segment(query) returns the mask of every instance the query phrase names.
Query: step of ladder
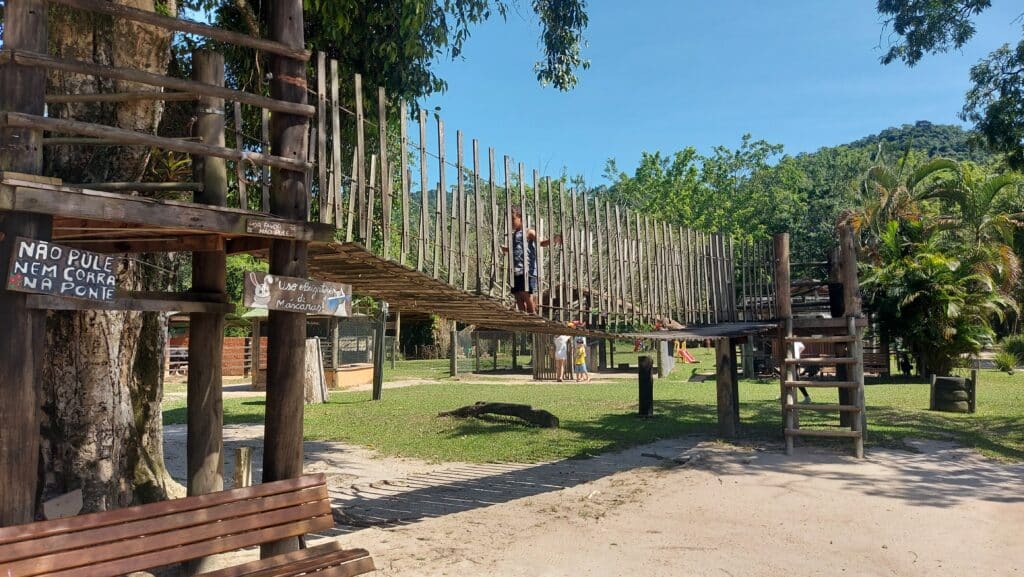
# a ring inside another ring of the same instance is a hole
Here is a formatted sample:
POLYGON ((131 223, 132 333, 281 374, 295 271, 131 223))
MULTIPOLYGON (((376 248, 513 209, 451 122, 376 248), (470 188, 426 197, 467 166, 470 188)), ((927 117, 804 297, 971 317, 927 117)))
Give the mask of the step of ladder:
POLYGON ((803 403, 799 403, 795 404, 789 404, 785 405, 785 409, 790 410, 804 410, 837 412, 860 412, 861 409, 855 405, 831 404, 803 403))
POLYGON ((808 358, 794 359, 785 359, 785 364, 790 365, 828 365, 855 364, 859 361, 855 358, 847 357, 806 357, 808 358))
POLYGON ((808 436, 839 438, 850 438, 859 439, 862 435, 860 431, 856 431, 845 429, 826 430, 806 429, 785 429, 785 434, 787 437, 808 436))
POLYGON ((800 336, 786 337, 786 342, 820 343, 849 343, 855 340, 855 336, 845 335, 839 335, 837 336, 800 336))
POLYGON ((804 387, 807 388, 843 388, 852 389, 858 386, 857 382, 851 381, 800 381, 785 381, 784 385, 788 388, 804 387))

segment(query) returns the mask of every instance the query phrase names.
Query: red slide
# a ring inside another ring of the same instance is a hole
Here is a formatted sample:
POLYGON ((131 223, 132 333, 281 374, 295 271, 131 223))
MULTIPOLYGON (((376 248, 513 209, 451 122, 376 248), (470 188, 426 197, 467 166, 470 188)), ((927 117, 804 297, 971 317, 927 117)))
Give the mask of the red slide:
POLYGON ((686 349, 680 349, 680 356, 688 363, 699 363, 686 349))

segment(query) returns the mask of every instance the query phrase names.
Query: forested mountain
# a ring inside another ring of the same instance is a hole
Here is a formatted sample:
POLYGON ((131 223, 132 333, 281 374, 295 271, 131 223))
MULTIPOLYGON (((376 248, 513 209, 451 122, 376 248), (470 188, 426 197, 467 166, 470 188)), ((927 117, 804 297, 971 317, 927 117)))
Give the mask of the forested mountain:
POLYGON ((912 124, 905 124, 899 127, 890 127, 877 134, 858 139, 846 145, 851 148, 866 148, 870 150, 878 150, 880 144, 883 150, 894 151, 904 151, 909 146, 924 153, 929 157, 943 157, 958 160, 968 160, 980 163, 985 163, 993 160, 994 156, 978 143, 973 141, 973 135, 959 126, 936 124, 922 120, 912 124))

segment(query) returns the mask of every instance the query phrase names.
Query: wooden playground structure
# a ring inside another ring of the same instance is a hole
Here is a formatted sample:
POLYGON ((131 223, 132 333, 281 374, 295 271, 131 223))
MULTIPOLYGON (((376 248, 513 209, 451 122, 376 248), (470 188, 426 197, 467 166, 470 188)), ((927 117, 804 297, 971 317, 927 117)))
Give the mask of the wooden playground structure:
MULTIPOLYGON (((375 297, 398 309, 426 311, 476 326, 517 332, 659 339, 711 338, 718 343, 720 433, 734 435, 739 421, 735 350, 752 334, 782 326, 785 336, 845 330, 850 354, 830 361, 853 365, 842 386, 854 392, 849 402, 819 409, 863 415, 863 371, 860 362, 859 304, 851 300, 846 317, 815 326, 793 323, 789 302, 788 236, 765 242, 738 242, 725 236, 683 229, 587 195, 504 157, 500 178, 494 149, 488 149, 486 177, 476 139, 467 164, 462 131, 456 131, 455 162, 447 151, 443 119, 435 118, 436 146, 429 147, 427 111, 417 111, 418 139, 409 135, 408 104, 390 102, 382 88, 376 91, 376 120, 368 118, 361 78, 355 75, 355 111, 341 105, 338 63, 304 49, 302 2, 295 0, 273 2, 270 39, 260 39, 99 0, 7 0, 0 75, 0 265, 6 272, 21 241, 52 241, 54 246, 97 255, 191 251, 193 288, 185 293, 114 291, 111 298, 72 298, 58 292, 0 290, 0 315, 7 329, 0 339, 0 488, 0 527, 33 521, 38 465, 34 450, 39 441, 38 386, 46 311, 94 309, 189 312, 188 495, 218 494, 223 487, 223 446, 220 396, 224 315, 231 310, 226 294, 226 255, 246 252, 267 258, 271 275, 345 283, 357 294, 375 297), (224 58, 215 52, 195 52, 191 80, 48 55, 47 5, 57 4, 264 52, 271 64, 266 96, 226 88, 224 58), (142 146, 192 155, 194 182, 117 182, 67 183, 42 174, 44 150, 64 146, 142 146), (74 120, 67 103, 147 101, 195 102, 194 133, 167 137, 74 120), (563 244, 537 247, 538 315, 514 310, 509 289, 515 263, 503 248, 516 244, 511 214, 520 209, 525 229, 535 229, 542 240, 560 234, 563 244), (47 74, 96 76, 120 81, 131 90, 97 94, 47 94, 47 74), (399 126, 388 126, 388 106, 399 106, 399 126), (650 329, 672 321, 685 328, 668 331, 650 329), (154 192, 181 194, 178 200, 152 198, 154 192), (567 328, 568 320, 583 321, 583 328, 567 328), (260 137, 249 136, 254 118, 260 137)), ((264 333, 268 340, 264 483, 302 478, 305 313, 271 309, 264 333)), ((796 372, 782 375, 786 444, 801 433, 793 393, 796 372)), ((299 532, 262 534, 265 555, 296 550, 299 532)), ((368 565, 336 553, 338 576, 361 573, 368 565)), ((58 566, 74 571, 99 559, 79 555, 58 566)), ((849 431, 862 454, 863 420, 855 418, 849 431)), ((133 554, 118 547, 107 547, 105 560, 133 554)), ((8 545, 0 531, 0 552, 8 545)), ((850 270, 855 292, 856 264, 850 270)))

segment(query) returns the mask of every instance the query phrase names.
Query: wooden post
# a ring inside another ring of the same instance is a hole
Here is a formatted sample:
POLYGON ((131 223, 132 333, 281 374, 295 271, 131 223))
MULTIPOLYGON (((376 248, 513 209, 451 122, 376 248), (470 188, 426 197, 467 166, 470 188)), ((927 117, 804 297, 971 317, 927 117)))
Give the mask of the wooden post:
POLYGON ((365 124, 364 107, 364 98, 361 74, 356 73, 354 77, 354 96, 356 112, 356 131, 358 158, 356 170, 354 176, 358 189, 356 212, 360 218, 359 234, 365 246, 370 246, 368 239, 369 231, 372 231, 372 223, 366 222, 365 216, 368 212, 366 206, 368 199, 372 192, 367 185, 368 178, 366 164, 365 124))
POLYGON ((717 396, 718 430, 720 437, 729 438, 736 436, 737 428, 736 407, 738 403, 735 393, 737 382, 735 348, 729 338, 721 338, 716 341, 716 374, 717 396))
POLYGON ((457 326, 455 321, 451 321, 450 344, 450 377, 458 377, 458 365, 457 361, 458 345, 458 335, 457 326))
POLYGON ((410 196, 411 176, 408 165, 409 152, 408 135, 408 105, 403 99, 400 103, 400 160, 402 196, 401 205, 402 218, 401 241, 399 263, 405 265, 407 261, 410 247, 410 196))
MULTIPOLYGON (((0 288, 0 315, 5 329, 0 338, 0 422, 3 428, 0 438, 0 526, 23 524, 34 520, 40 436, 38 383, 42 375, 41 362, 45 354, 45 311, 27 308, 27 294, 7 291, 5 282, 0 288)), ((4 49, 47 53, 47 17, 48 3, 42 0, 7 0, 5 10, 4 49)), ((0 111, 21 112, 40 116, 44 114, 46 71, 42 68, 31 68, 8 62, 0 66, 0 111)), ((0 169, 39 175, 42 170, 42 131, 4 127, 0 132, 0 169)), ((49 241, 52 233, 52 216, 0 211, 0 270, 6 275, 17 236, 49 241)))
POLYGON ((392 340, 390 367, 394 371, 396 368, 397 353, 400 346, 401 322, 401 311, 396 309, 394 312, 394 332, 392 340))
POLYGON ((373 367, 372 400, 377 401, 381 400, 382 396, 384 364, 384 357, 388 311, 388 303, 385 301, 381 301, 381 307, 379 313, 378 324, 374 341, 373 367))
POLYGON ((483 214, 483 204, 480 186, 480 170, 479 143, 477 139, 472 139, 473 168, 473 188, 474 208, 475 268, 476 282, 475 286, 476 294, 483 294, 483 279, 482 275, 483 259, 482 255, 483 247, 483 231, 482 227, 484 223, 483 214))
POLYGON ((638 412, 640 417, 649 417, 653 416, 653 359, 649 356, 640 356, 638 360, 639 368, 638 374, 639 394, 638 412))
POLYGON ((248 487, 252 485, 252 447, 246 446, 235 447, 234 456, 234 461, 235 465, 233 478, 234 480, 233 489, 248 487))
POLYGON ((436 193, 436 214, 433 258, 434 262, 433 275, 435 279, 440 278, 442 259, 447 248, 447 240, 445 235, 447 222, 447 199, 446 180, 444 122, 440 117, 436 116, 437 139, 438 145, 438 187, 436 193))
MULTIPOLYGON (((848 225, 839 225, 839 265, 838 270, 839 280, 842 284, 843 292, 844 313, 848 319, 861 317, 861 305, 859 291, 856 250, 852 227, 848 225)), ((856 397, 860 394, 857 390, 845 389, 839 389, 839 404, 856 404, 856 397)), ((863 420, 863 414, 859 415, 847 412, 840 412, 840 425, 846 427, 854 427, 854 420, 863 420)), ((857 350, 855 343, 848 348, 850 355, 860 359, 861 373, 863 373, 863 360, 862 350, 857 350)), ((852 324, 850 334, 860 340, 863 333, 852 324)), ((843 367, 844 371, 848 376, 855 371, 854 367, 843 367)))
MULTIPOLYGON (((271 180, 270 171, 270 167, 265 165, 262 169, 261 174, 261 200, 260 211, 265 212, 269 212, 270 208, 270 184, 271 180)), ((261 152, 265 155, 270 155, 270 138, 269 133, 270 115, 269 111, 265 109, 261 109, 261 152)))
MULTIPOLYGON (((187 495, 199 495, 223 490, 223 437, 222 382, 224 315, 219 313, 190 313, 189 363, 187 393, 187 495)), ((195 202, 225 207, 227 198, 227 168, 224 159, 212 157, 193 157, 194 180, 203 183, 203 190, 195 193, 195 202)), ((222 294, 226 292, 226 253, 221 250, 192 253, 192 285, 194 290, 206 293, 222 294)), ((208 144, 223 146, 225 139, 224 99, 204 97, 197 102, 195 134, 208 144)), ((223 87, 225 75, 224 60, 221 54, 205 51, 193 53, 193 79, 223 87)), ((213 568, 208 559, 188 564, 192 574, 213 568)))
POLYGON ((340 112, 340 83, 338 73, 338 61, 333 58, 330 62, 330 109, 332 142, 330 154, 331 162, 331 170, 328 207, 331 214, 331 222, 335 223, 335 228, 340 230, 342 226, 343 205, 342 200, 342 150, 340 112))
MULTIPOLYGON (((267 482, 298 477, 302 474, 306 315, 301 313, 270 310, 268 324, 268 358, 263 481, 267 482)), ((277 169, 273 171, 270 210, 274 215, 293 220, 305 220, 309 200, 304 173, 277 169)), ((279 0, 270 4, 268 18, 271 39, 297 49, 304 48, 304 24, 302 0, 279 0)), ((271 120, 271 149, 277 155, 288 158, 305 159, 308 145, 306 141, 308 120, 304 117, 285 113, 275 113, 271 120)), ((275 99, 304 104, 306 100, 305 65, 300 61, 278 56, 270 57, 270 95, 275 99)), ((307 243, 293 240, 273 240, 270 247, 269 270, 271 274, 304 278, 307 274, 307 243)), ((261 546, 261 558, 298 549, 298 539, 291 538, 261 546)))
POLYGON ((969 404, 969 413, 976 413, 976 400, 979 370, 975 369, 972 369, 970 375, 969 404))
MULTIPOLYGON (((382 232, 382 255, 385 260, 390 259, 390 236, 392 177, 387 146, 387 99, 384 87, 378 87, 378 127, 380 178, 380 190, 382 218, 381 222, 382 232)), ((372 224, 373 218, 371 209, 371 233, 370 237, 372 242, 372 224)))
POLYGON ((754 378, 754 364, 753 360, 754 346, 754 336, 749 334, 746 338, 743 350, 742 359, 743 357, 743 374, 744 378, 754 378))
POLYGON ((421 109, 419 113, 419 148, 421 212, 420 217, 417 267, 417 271, 424 272, 426 263, 426 255, 430 230, 429 215, 429 191, 426 146, 426 111, 421 109))
MULTIPOLYGON (((458 267, 462 269, 462 274, 453 278, 461 277, 462 290, 468 290, 468 275, 465 266, 468 262, 466 235, 464 231, 464 226, 466 219, 464 200, 466 197, 464 173, 464 151, 463 134, 461 130, 457 130, 456 134, 457 160, 457 173, 456 192, 453 201, 453 214, 458 214, 454 222, 457 226, 453 227, 453 239, 456 228, 458 232, 458 239, 459 253, 454 260, 454 266, 450 265, 449 277, 452 278, 454 268, 458 267)), ((450 253, 455 254, 455 246, 454 241, 450 253)))
POLYGON ((500 252, 499 244, 500 242, 499 235, 495 178, 495 151, 492 147, 488 149, 489 163, 488 184, 490 200, 490 215, 491 249, 490 269, 489 294, 493 296, 495 290, 500 290, 502 285, 498 275, 502 272, 498 264, 500 252))
MULTIPOLYGON (((329 201, 330 197, 328 179, 327 122, 327 60, 326 53, 318 51, 316 56, 317 104, 317 127, 316 131, 317 137, 318 206, 319 212, 319 223, 331 223, 333 215, 329 215, 329 201)), ((242 133, 240 123, 240 104, 236 102, 236 137, 239 143, 239 150, 243 149, 241 145, 242 133)), ((244 189, 242 185, 244 172, 244 162, 240 160, 236 162, 239 168, 240 196, 245 197, 241 194, 244 189)), ((246 204, 242 204, 242 208, 246 208, 246 204)))
MULTIPOLYGON (((785 359, 794 357, 793 346, 785 338, 793 336, 793 323, 790 292, 790 270, 789 237, 787 233, 781 233, 774 236, 773 243, 775 260, 773 261, 774 269, 775 289, 777 297, 777 318, 781 321, 776 355, 780 364, 780 382, 782 417, 785 429, 792 429, 796 427, 794 411, 787 410, 786 406, 795 404, 796 396, 793 389, 785 386, 785 381, 789 380, 796 371, 785 364, 785 359)), ((786 435, 786 454, 791 455, 794 449, 794 440, 792 436, 786 435)))

